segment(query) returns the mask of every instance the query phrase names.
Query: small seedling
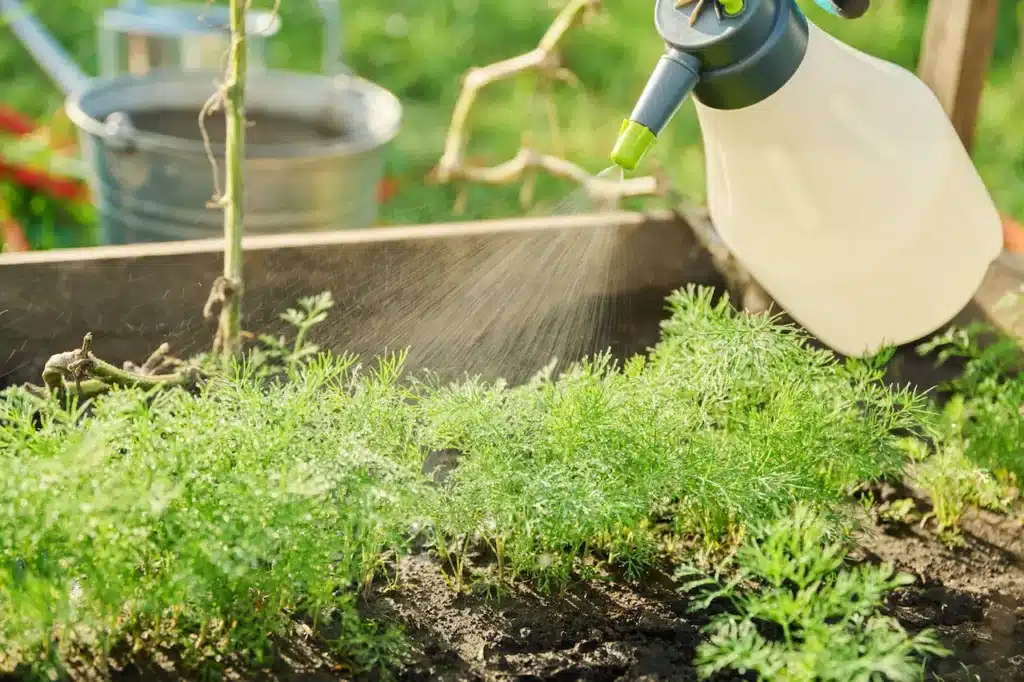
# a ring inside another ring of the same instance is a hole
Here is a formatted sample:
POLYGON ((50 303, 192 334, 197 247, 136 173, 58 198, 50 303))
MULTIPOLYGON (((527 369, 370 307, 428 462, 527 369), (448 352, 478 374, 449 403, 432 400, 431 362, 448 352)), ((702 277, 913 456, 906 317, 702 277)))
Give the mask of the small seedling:
POLYGON ((318 295, 299 299, 297 308, 290 308, 280 315, 280 319, 295 328, 295 335, 290 344, 284 336, 259 335, 259 343, 250 353, 250 366, 261 376, 270 376, 293 369, 320 353, 320 347, 316 344, 308 342, 308 335, 313 328, 326 320, 329 312, 335 305, 330 291, 325 291, 318 295))
POLYGON ((880 517, 885 521, 892 523, 910 523, 916 515, 916 501, 911 498, 901 498, 888 503, 885 507, 880 510, 880 517))
POLYGON ((933 506, 933 510, 922 518, 922 525, 932 518, 937 522, 937 531, 948 539, 955 539, 959 534, 962 519, 970 505, 1003 513, 1010 512, 1013 495, 987 471, 977 466, 953 443, 943 447, 934 455, 912 469, 911 479, 928 494, 933 506))
POLYGON ((972 505, 1000 513, 1009 513, 1017 496, 1016 488, 1007 484, 1012 478, 1006 473, 1000 479, 969 456, 971 442, 967 435, 972 428, 968 398, 956 393, 944 406, 937 423, 936 436, 932 450, 920 442, 912 457, 913 463, 908 472, 911 481, 929 495, 933 510, 921 518, 922 525, 933 519, 936 523, 936 532, 943 541, 951 545, 961 545, 962 541, 960 526, 964 515, 972 505))
MULTIPOLYGON (((900 682, 920 679, 920 657, 948 655, 930 630, 911 637, 896 620, 882 614, 881 608, 887 593, 913 583, 913 577, 895 573, 890 566, 845 566, 848 548, 845 542, 829 540, 833 527, 825 518, 807 506, 798 506, 793 515, 768 526, 736 554, 737 573, 724 585, 708 577, 691 579, 683 588, 704 597, 696 601, 695 608, 703 608, 715 600, 727 600, 733 610, 714 618, 706 629, 708 640, 699 646, 696 661, 702 678, 726 671, 755 674, 759 680, 798 682, 827 681, 842 682, 884 679, 900 682)), ((692 569, 680 573, 693 578, 692 569)))

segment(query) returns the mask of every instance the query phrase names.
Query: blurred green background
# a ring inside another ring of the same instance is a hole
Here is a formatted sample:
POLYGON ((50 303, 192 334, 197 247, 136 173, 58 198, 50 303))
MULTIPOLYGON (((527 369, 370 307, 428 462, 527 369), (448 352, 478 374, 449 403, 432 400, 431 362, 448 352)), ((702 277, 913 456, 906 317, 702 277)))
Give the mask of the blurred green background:
MULTIPOLYGON (((347 63, 359 74, 395 91, 406 107, 405 127, 389 155, 389 172, 398 180, 398 194, 384 206, 382 218, 386 224, 451 220, 455 189, 425 185, 424 176, 439 158, 450 113, 465 70, 531 50, 566 0, 342 0, 347 63)), ((555 86, 565 155, 595 172, 603 168, 622 117, 630 110, 662 48, 652 24, 652 1, 607 0, 600 20, 572 33, 564 49, 566 63, 583 81, 585 92, 563 85, 555 86)), ((1024 220, 1024 71, 1016 0, 1004 0, 995 54, 984 95, 975 152, 975 161, 1001 209, 1024 220)), ((532 78, 490 87, 479 100, 468 154, 483 163, 500 163, 516 151, 524 131, 532 131, 535 146, 551 149, 546 103, 532 78)), ((809 0, 800 0, 811 20, 859 49, 913 69, 918 59, 928 0, 878 0, 862 20, 846 22, 826 15, 809 0)), ((34 116, 47 116, 63 99, 10 34, 0 34, 0 100, 34 116)), ((86 70, 95 74, 96 56, 95 22, 102 8, 116 3, 109 0, 34 0, 37 15, 86 70)), ((320 28, 314 0, 282 0, 283 31, 273 41, 269 57, 273 66, 305 70, 319 69, 320 28)), ((703 198, 703 159, 696 118, 689 102, 656 147, 653 157, 664 165, 686 193, 703 198)), ((465 217, 494 217, 519 214, 518 188, 478 187, 471 189, 465 217)), ((562 196, 570 189, 557 181, 542 180, 537 195, 542 201, 562 196)), ((268 8, 271 0, 256 0, 255 7, 268 8)))

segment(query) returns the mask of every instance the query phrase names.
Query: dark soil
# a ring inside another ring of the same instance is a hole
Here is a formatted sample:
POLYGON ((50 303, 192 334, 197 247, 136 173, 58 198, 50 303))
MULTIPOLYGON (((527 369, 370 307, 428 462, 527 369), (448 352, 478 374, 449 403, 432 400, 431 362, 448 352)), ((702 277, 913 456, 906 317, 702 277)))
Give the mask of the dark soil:
MULTIPOLYGON (((933 672, 945 680, 1024 680, 1024 527, 1019 520, 979 510, 969 511, 963 522, 962 544, 950 545, 918 522, 868 523, 860 539, 863 560, 886 562, 918 577, 918 584, 896 594, 891 601, 891 610, 911 631, 931 627, 938 631, 945 646, 955 652, 947 660, 934 662, 933 672)), ((928 503, 910 490, 884 486, 877 498, 914 497, 921 512, 930 510, 928 503)))
MULTIPOLYGON (((543 597, 525 590, 500 598, 452 593, 435 564, 421 557, 402 563, 399 590, 377 596, 370 610, 373 615, 403 625, 415 645, 416 655, 401 679, 414 680, 697 680, 692 661, 709 613, 692 614, 664 575, 635 586, 607 582, 578 586, 557 597, 543 597)), ((931 674, 945 680, 1024 681, 1024 533, 1018 521, 976 511, 965 520, 965 547, 952 549, 918 524, 866 523, 862 536, 861 560, 888 562, 918 578, 918 584, 894 595, 888 608, 911 631, 936 628, 944 645, 955 653, 947 660, 933 662, 931 674)), ((737 676, 718 679, 745 679, 737 676)))
POLYGON ((455 594, 447 586, 436 564, 419 556, 403 563, 400 572, 401 590, 380 596, 372 608, 373 614, 403 624, 415 645, 415 658, 401 679, 419 680, 697 680, 691 664, 705 618, 688 613, 686 601, 677 594, 665 576, 657 576, 639 587, 604 581, 575 586, 559 596, 545 597, 521 588, 509 596, 491 597, 481 594, 455 594))
MULTIPOLYGON (((412 644, 409 664, 399 675, 399 680, 480 681, 697 681, 692 661, 711 612, 691 613, 667 575, 658 572, 633 586, 620 580, 576 584, 558 596, 543 596, 521 586, 498 598, 481 592, 456 594, 448 587, 437 563, 421 555, 403 560, 396 575, 396 588, 382 588, 364 604, 365 615, 403 628, 412 644)), ((865 521, 858 560, 889 563, 918 577, 918 583, 893 595, 887 608, 912 632, 933 627, 953 656, 930 663, 930 680, 1003 682, 1024 681, 1024 532, 1018 520, 975 511, 964 520, 964 546, 952 549, 920 524, 865 521)), ((310 636, 298 636, 284 643, 277 662, 260 673, 227 671, 225 679, 291 682, 325 682, 352 678, 310 636)), ((182 681, 170 660, 131 666, 115 676, 116 682, 182 681)), ((908 490, 884 486, 876 491, 880 500, 908 497, 908 490)), ((715 678, 715 682, 752 679, 734 674, 715 678)), ((95 672, 81 671, 76 680, 96 679, 95 672)), ((365 679, 388 679, 379 673, 365 679)))

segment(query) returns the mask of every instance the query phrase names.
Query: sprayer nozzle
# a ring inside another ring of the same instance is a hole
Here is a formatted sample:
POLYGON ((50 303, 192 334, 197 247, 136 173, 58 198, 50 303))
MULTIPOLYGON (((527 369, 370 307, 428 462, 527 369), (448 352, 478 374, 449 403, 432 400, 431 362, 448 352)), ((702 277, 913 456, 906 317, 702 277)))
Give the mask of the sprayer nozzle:
POLYGON ((618 166, 626 170, 634 170, 656 140, 655 134, 647 127, 635 121, 628 120, 623 121, 620 131, 611 155, 611 160, 618 166))

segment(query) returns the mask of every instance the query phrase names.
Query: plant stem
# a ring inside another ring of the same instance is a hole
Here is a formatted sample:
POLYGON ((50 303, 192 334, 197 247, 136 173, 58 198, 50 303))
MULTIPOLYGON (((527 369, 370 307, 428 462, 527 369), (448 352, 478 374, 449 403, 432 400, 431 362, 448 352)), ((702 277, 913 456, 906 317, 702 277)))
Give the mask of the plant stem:
POLYGON ((226 127, 225 159, 226 171, 224 203, 224 231, 225 235, 224 278, 231 283, 232 293, 227 296, 220 313, 219 332, 222 354, 226 357, 237 356, 241 350, 241 314, 243 250, 242 245, 244 217, 243 208, 244 189, 243 174, 245 112, 246 42, 246 13, 248 0, 229 0, 230 14, 231 44, 228 74, 224 88, 226 127))

